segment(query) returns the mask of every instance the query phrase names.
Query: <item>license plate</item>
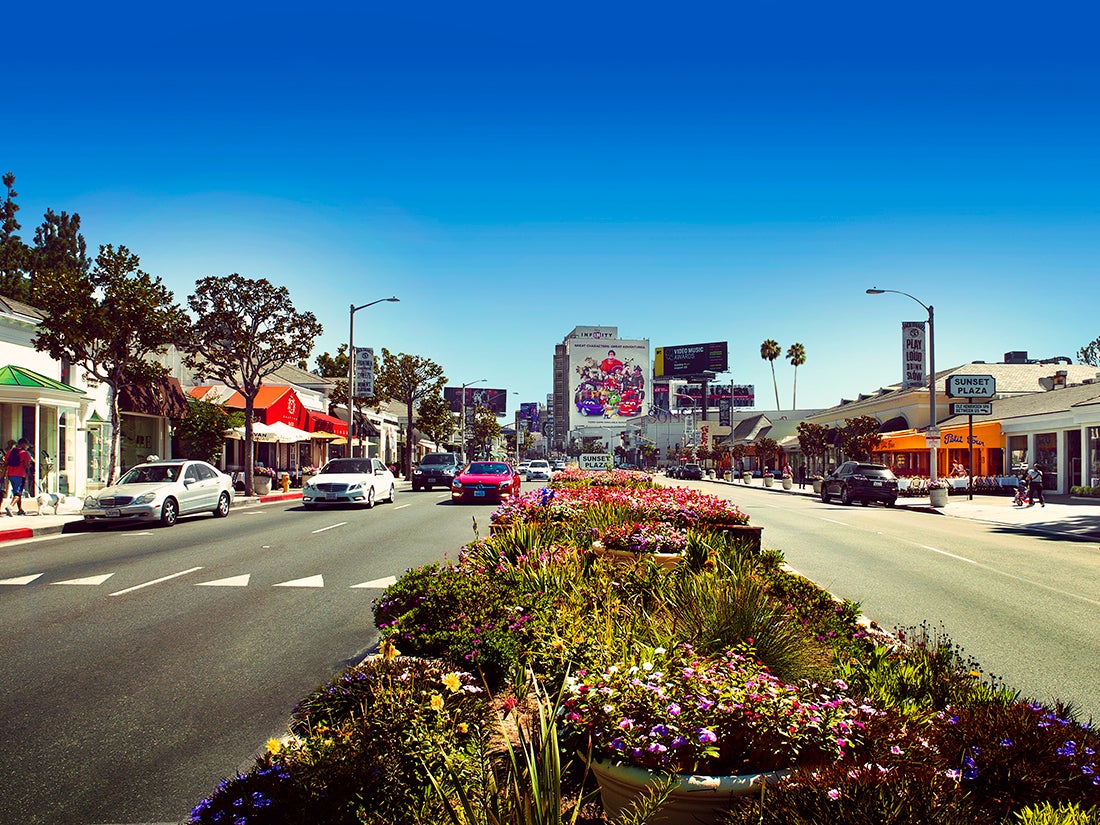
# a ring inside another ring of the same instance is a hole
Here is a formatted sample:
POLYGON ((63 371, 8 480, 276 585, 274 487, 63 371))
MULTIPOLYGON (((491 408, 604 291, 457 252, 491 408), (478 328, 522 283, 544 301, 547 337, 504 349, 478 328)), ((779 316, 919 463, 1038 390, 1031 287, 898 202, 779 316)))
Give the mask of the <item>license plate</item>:
POLYGON ((483 497, 486 495, 486 491, 482 490, 475 490, 474 492, 474 496, 477 497, 483 497))
POLYGON ((873 481, 873 486, 880 487, 878 486, 883 486, 883 482, 881 481, 873 481))
POLYGON ((326 500, 333 501, 337 500, 338 496, 334 493, 327 493, 326 496, 326 500))
POLYGON ((120 509, 106 509, 106 517, 110 518, 114 518, 121 517, 121 513, 120 509))

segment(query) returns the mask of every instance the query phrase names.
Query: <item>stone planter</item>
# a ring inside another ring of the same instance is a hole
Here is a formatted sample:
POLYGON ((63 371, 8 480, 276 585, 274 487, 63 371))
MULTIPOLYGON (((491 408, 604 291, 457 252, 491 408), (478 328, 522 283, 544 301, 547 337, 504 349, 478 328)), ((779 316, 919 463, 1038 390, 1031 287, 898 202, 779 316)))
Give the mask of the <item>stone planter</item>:
POLYGON ((815 495, 820 495, 823 485, 823 480, 819 479, 812 480, 813 491, 815 495))
POLYGON ((782 481, 782 486, 784 490, 791 490, 793 487, 793 480, 789 477, 784 477, 780 480, 782 481))
POLYGON ((930 503, 933 508, 941 508, 946 506, 948 502, 948 490, 945 488, 938 488, 929 490, 930 503))
MULTIPOLYGON (((645 821, 651 825, 714 825, 720 821, 737 798, 749 795, 759 795, 764 783, 774 783, 787 774, 786 770, 735 776, 717 776, 680 774, 666 804, 657 815, 645 821)), ((651 771, 633 766, 596 760, 590 766, 599 783, 604 810, 611 821, 650 785, 659 781, 651 771)))
POLYGON ((763 482, 765 487, 772 487, 775 479, 771 476, 763 476, 763 482))
POLYGON ((743 483, 748 484, 751 482, 752 476, 750 472, 745 472, 741 474, 741 476, 743 483))
POLYGON ((272 480, 269 476, 261 475, 253 475, 253 486, 255 494, 259 496, 265 496, 270 494, 272 480))

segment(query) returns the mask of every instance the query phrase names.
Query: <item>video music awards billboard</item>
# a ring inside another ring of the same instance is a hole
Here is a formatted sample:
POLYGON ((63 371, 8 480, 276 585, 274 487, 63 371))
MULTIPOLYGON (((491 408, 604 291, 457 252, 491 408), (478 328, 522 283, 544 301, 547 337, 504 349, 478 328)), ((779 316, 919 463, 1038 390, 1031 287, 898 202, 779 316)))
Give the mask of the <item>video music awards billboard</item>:
MULTIPOLYGON (((471 410, 477 407, 483 407, 489 409, 498 417, 506 414, 507 391, 503 389, 465 387, 465 407, 469 416, 471 410)), ((463 391, 461 387, 443 387, 444 398, 448 403, 452 412, 461 412, 463 405, 463 391)))
POLYGON ((569 429, 606 425, 611 426, 624 424, 645 415, 650 396, 649 340, 604 339, 597 341, 569 341, 568 385, 570 397, 569 429))

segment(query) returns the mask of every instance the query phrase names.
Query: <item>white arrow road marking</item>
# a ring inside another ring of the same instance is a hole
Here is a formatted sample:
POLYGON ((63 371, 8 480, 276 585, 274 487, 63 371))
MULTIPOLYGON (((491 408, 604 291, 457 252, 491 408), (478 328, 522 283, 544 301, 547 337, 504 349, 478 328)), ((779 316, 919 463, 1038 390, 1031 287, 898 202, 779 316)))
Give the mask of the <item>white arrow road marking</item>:
POLYGON ((30 583, 44 575, 43 572, 22 577, 13 578, 4 580, 0 580, 0 585, 25 585, 30 583))
POLYGON ((315 576, 279 583, 272 586, 276 587, 319 588, 324 588, 323 576, 319 574, 315 576))
POLYGON ((396 583, 396 576, 389 576, 351 586, 351 589, 383 589, 396 583))
POLYGON ((329 526, 312 531, 313 534, 321 533, 347 524, 347 522, 341 522, 329 526))
POLYGON ((196 586, 221 587, 244 587, 248 586, 251 574, 240 575, 206 582, 196 583, 196 586))
POLYGON ((108 573, 99 575, 76 579, 57 582, 53 582, 52 585, 68 585, 95 586, 103 584, 107 580, 115 574, 108 573))
POLYGON ((204 568, 198 566, 182 571, 122 590, 108 594, 114 596, 125 594, 150 586, 195 572, 204 568))

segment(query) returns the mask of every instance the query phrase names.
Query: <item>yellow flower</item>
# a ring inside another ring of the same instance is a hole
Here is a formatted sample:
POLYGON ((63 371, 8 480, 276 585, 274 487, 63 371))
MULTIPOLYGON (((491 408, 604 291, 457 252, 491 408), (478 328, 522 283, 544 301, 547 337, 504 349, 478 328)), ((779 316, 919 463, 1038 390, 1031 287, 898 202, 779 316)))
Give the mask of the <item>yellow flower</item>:
POLYGON ((462 686, 461 679, 458 673, 449 673, 444 676, 442 681, 443 685, 453 692, 458 692, 462 686))
POLYGON ((268 740, 266 744, 266 751, 273 755, 280 753, 283 749, 283 743, 278 739, 273 737, 268 740))
POLYGON ((469 727, 467 723, 458 723, 456 727, 458 733, 463 734, 467 734, 469 727))
POLYGON ((388 638, 380 644, 380 652, 385 661, 389 661, 401 655, 400 652, 392 642, 388 638))
POLYGON ((431 696, 430 705, 433 711, 442 711, 444 707, 444 702, 443 698, 440 694, 436 693, 431 696))

